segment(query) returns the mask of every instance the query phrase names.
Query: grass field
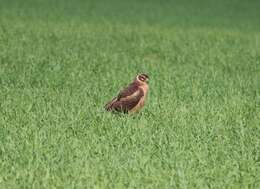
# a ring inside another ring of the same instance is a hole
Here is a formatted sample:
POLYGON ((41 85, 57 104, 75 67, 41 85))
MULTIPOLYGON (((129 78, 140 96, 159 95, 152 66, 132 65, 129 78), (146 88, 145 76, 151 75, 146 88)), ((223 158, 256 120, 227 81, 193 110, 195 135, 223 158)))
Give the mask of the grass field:
POLYGON ((28 0, 24 1, 0 0, 0 189, 34 188, 188 188, 260 188, 260 92, 260 0, 228 0, 158 1, 152 0, 114 1, 76 1, 28 0), (133 116, 121 115, 113 115, 103 110, 103 105, 140 72, 148 73, 150 77, 150 92, 146 106, 141 113, 133 116))

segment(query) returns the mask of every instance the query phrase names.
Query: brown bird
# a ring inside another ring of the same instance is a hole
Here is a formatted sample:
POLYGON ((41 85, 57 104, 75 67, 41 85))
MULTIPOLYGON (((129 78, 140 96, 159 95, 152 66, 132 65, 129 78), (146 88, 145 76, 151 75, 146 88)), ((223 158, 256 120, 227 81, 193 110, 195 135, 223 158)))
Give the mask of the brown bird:
POLYGON ((134 113, 139 111, 144 105, 147 94, 149 89, 148 82, 149 80, 149 76, 145 74, 138 74, 132 83, 127 87, 120 92, 117 97, 114 98, 105 105, 105 109, 108 111, 114 111, 126 113, 134 113))

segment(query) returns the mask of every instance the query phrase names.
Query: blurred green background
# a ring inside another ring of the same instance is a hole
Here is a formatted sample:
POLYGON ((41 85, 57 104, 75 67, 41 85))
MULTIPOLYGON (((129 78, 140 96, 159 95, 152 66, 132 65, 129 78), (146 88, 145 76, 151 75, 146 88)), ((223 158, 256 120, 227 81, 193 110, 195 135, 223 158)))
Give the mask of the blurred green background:
POLYGON ((259 102, 260 24, 260 1, 224 0, 157 1, 153 0, 134 1, 105 1, 27 0, 23 1, 0 0, 0 188, 171 188, 260 188, 260 171, 259 158, 260 153, 259 102), (103 106, 109 100, 123 87, 129 83, 139 71, 148 73, 151 79, 148 100, 143 111, 133 116, 121 115, 113 115, 104 111, 103 106))

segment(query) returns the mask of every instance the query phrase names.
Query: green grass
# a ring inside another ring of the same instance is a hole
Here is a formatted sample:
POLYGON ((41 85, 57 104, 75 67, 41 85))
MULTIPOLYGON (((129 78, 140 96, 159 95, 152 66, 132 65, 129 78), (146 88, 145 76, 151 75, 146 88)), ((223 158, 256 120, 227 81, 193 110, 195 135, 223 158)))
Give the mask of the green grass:
POLYGON ((202 0, 186 1, 108 1, 32 1, 0 0, 0 189, 27 188, 221 188, 260 188, 260 115, 259 111, 260 67, 260 2, 256 0, 244 1, 235 0, 225 1, 202 0), (150 94, 146 105, 141 113, 133 116, 121 115, 113 115, 103 110, 104 104, 124 86, 130 82, 139 71, 150 74, 150 94))

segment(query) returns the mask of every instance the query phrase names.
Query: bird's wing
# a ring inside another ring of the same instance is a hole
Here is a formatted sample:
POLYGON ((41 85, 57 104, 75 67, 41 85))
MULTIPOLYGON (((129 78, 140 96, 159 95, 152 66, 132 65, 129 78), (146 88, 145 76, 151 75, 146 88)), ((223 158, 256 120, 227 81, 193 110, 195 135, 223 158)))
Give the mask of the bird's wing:
POLYGON ((114 97, 111 101, 107 102, 104 107, 107 111, 111 110, 111 108, 114 102, 115 103, 117 101, 117 97, 114 97))
POLYGON ((127 101, 131 100, 131 102, 135 100, 141 94, 139 90, 138 86, 133 83, 126 88, 121 91, 120 92, 117 97, 114 98, 105 105, 105 109, 107 110, 118 109, 119 106, 125 106, 123 107, 127 106, 125 105, 127 101))
POLYGON ((126 93, 126 94, 119 99, 118 98, 116 102, 112 103, 114 104, 111 106, 111 108, 116 110, 119 111, 127 112, 133 108, 139 103, 141 99, 144 95, 143 91, 141 89, 137 88, 138 89, 133 92, 133 91, 127 95, 126 95, 127 93, 125 90, 124 93, 126 93))
POLYGON ((137 85, 133 84, 130 84, 129 86, 121 91, 120 92, 118 96, 117 95, 117 100, 124 101, 126 101, 128 99, 135 98, 139 96, 142 92, 137 85))

